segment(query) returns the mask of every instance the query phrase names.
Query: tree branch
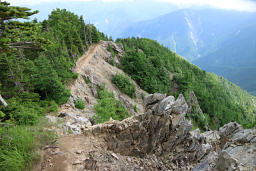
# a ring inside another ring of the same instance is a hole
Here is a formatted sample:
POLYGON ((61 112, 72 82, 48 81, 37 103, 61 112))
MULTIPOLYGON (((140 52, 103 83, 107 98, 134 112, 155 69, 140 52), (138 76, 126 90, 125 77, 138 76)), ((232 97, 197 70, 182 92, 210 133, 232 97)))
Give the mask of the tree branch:
POLYGON ((0 102, 4 105, 2 106, 7 107, 7 105, 8 105, 2 97, 0 94, 0 102))

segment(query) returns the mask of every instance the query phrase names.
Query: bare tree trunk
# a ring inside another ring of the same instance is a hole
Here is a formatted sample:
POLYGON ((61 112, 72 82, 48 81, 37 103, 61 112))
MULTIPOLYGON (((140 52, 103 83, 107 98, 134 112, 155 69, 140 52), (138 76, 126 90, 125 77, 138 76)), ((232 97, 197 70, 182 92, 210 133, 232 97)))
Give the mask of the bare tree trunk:
POLYGON ((8 105, 2 97, 0 94, 0 102, 4 105, 2 106, 7 107, 7 105, 8 105))

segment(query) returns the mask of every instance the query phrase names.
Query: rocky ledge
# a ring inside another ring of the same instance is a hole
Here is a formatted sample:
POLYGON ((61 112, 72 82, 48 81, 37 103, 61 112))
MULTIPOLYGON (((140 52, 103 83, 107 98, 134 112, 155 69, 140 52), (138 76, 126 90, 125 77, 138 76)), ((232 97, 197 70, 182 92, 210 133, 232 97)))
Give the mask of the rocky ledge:
POLYGON ((233 122, 223 126, 217 131, 209 131, 202 133, 197 129, 192 131, 192 123, 184 118, 188 110, 188 106, 182 94, 176 99, 172 96, 167 97, 163 94, 156 93, 150 95, 145 98, 145 105, 146 113, 144 114, 131 117, 120 122, 113 120, 103 124, 93 126, 85 130, 83 134, 99 137, 103 139, 108 151, 112 151, 120 155, 136 157, 141 159, 150 157, 155 158, 163 165, 163 168, 170 170, 192 170, 196 171, 211 170, 256 170, 256 129, 244 129, 238 124, 233 122))

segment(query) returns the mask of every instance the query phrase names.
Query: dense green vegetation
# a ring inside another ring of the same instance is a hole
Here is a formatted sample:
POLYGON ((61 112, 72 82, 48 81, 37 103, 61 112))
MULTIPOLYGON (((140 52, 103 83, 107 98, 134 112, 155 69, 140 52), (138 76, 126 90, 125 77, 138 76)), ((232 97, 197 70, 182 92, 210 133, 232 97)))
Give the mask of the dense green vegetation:
MULTIPOLYGON (((122 69, 131 76, 131 78, 137 82, 140 86, 143 89, 151 93, 156 92, 166 92, 170 89, 171 83, 170 75, 165 67, 161 67, 163 66, 165 61, 161 59, 161 55, 159 52, 162 50, 155 48, 151 49, 151 47, 145 47, 149 49, 142 49, 148 52, 143 53, 139 52, 140 47, 137 47, 133 45, 130 45, 128 41, 127 44, 125 47, 126 53, 125 58, 121 58, 121 65, 122 63, 121 69, 122 69), (151 50, 156 50, 152 52, 151 50)), ((133 39, 135 44, 136 43, 136 39, 133 39)), ((122 43, 126 43, 125 41, 122 41, 122 43)), ((133 43, 132 41, 129 42, 133 43)))
POLYGON ((39 160, 39 156, 36 154, 36 150, 54 141, 55 139, 55 135, 53 132, 43 129, 47 126, 47 122, 43 119, 38 125, 34 126, 15 126, 10 124, 0 128, 1 137, 0 140, 0 165, 1 171, 14 171, 29 170, 32 165, 32 161, 39 160))
POLYGON ((107 121, 111 118, 115 120, 122 120, 130 116, 131 116, 125 107, 119 101, 114 98, 114 94, 113 93, 108 91, 104 86, 100 86, 97 91, 98 93, 98 103, 99 104, 95 105, 96 114, 93 119, 94 119, 95 123, 103 123, 107 121))
MULTIPOLYGON (((76 60, 86 51, 91 44, 96 43, 100 40, 107 40, 106 36, 98 31, 93 25, 85 24, 83 18, 65 10, 56 9, 50 14, 48 19, 42 22, 35 20, 28 22, 20 22, 19 18, 25 19, 39 11, 30 12, 29 8, 14 7, 5 2, 0 2, 0 79, 0 94, 7 103, 6 108, 0 103, 0 168, 4 171, 18 171, 27 169, 31 166, 31 162, 36 158, 35 152, 42 142, 48 143, 53 137, 40 126, 44 114, 48 112, 57 112, 59 105, 65 103, 70 95, 70 91, 65 88, 66 83, 79 76, 73 72, 76 60)), ((125 57, 121 59, 121 68, 145 90, 151 93, 158 92, 172 94, 171 88, 174 83, 178 83, 179 87, 175 95, 182 92, 187 99, 191 89, 196 93, 201 107, 209 119, 205 120, 212 128, 216 128, 230 121, 234 120, 247 127, 255 126, 255 108, 251 96, 226 80, 213 74, 207 73, 201 70, 154 41, 146 39, 121 39, 117 41, 123 43, 126 53, 125 57)), ((99 104, 95 106, 96 114, 93 120, 97 123, 108 121, 111 117, 116 120, 122 120, 130 116, 129 112, 115 99, 113 94, 102 86, 98 88, 99 104)), ((118 75, 112 79, 119 89, 134 98, 135 87, 128 78, 118 75)), ((192 112, 191 116, 200 128, 204 126, 205 122, 192 112)), ((77 108, 84 109, 84 103, 79 100, 75 103, 77 108)), ((89 78, 84 80, 89 84, 89 78)), ((138 108, 134 106, 134 112, 138 108)))
POLYGON ((112 83, 116 85, 120 91, 126 94, 132 98, 133 98, 137 95, 135 94, 136 92, 136 88, 134 84, 130 81, 129 77, 126 76, 121 74, 116 74, 112 79, 112 83))
POLYGON ((81 99, 77 99, 75 102, 75 107, 79 109, 84 109, 85 108, 85 104, 83 100, 81 99))
POLYGON ((196 60, 192 62, 206 70, 223 76, 234 83, 238 85, 242 88, 246 90, 250 93, 255 95, 254 91, 256 91, 256 82, 255 78, 256 72, 256 60, 255 56, 256 52, 256 46, 254 36, 251 36, 256 34, 256 26, 255 21, 249 25, 251 26, 243 27, 237 35, 237 31, 231 34, 228 39, 221 43, 220 47, 196 60))
POLYGON ((222 77, 219 77, 212 73, 207 73, 169 50, 163 46, 152 40, 131 38, 132 39, 118 39, 117 42, 123 44, 126 52, 125 57, 121 59, 121 68, 135 80, 142 88, 150 93, 158 92, 178 95, 178 93, 183 93, 188 100, 190 91, 194 91, 198 99, 200 105, 207 118, 211 118, 207 122, 212 129, 216 129, 221 126, 231 121, 236 121, 246 127, 251 127, 256 125, 255 117, 256 111, 255 106, 252 102, 252 97, 247 92, 242 90, 237 86, 231 83, 222 77), (171 92, 172 83, 176 83, 179 85, 178 92, 171 92))
MULTIPOLYGON (((101 39, 107 39, 103 34, 98 32, 94 26, 85 24, 82 18, 68 11, 57 9, 52 12, 48 20, 46 20, 41 23, 34 21, 27 26, 33 31, 29 32, 24 28, 24 34, 22 29, 14 27, 9 28, 12 21, 7 20, 3 24, 2 36, 7 41, 1 41, 1 48, 4 53, 0 53, 0 68, 1 72, 0 79, 1 86, 0 88, 1 94, 7 101, 10 106, 1 109, 5 116, 0 120, 7 121, 14 121, 20 124, 27 124, 27 120, 31 120, 29 124, 37 123, 35 122, 39 119, 37 117, 45 112, 44 108, 49 106, 49 101, 54 101, 58 104, 62 104, 66 102, 70 96, 70 92, 65 89, 65 84, 77 75, 71 71, 80 55, 88 48, 90 44, 97 42, 101 39), (24 48, 22 44, 26 40, 27 41, 31 40, 29 47, 24 48), (20 33, 16 35, 12 34, 16 31, 20 33), (22 113, 27 114, 26 118, 22 113), (13 44, 17 44, 14 49, 13 44), (16 39, 11 38, 15 36, 16 39)), ((22 25, 25 23, 17 22, 22 25)))
POLYGON ((34 20, 30 22, 21 22, 21 20, 15 20, 21 18, 26 19, 30 16, 37 13, 39 11, 30 11, 30 9, 21 7, 15 7, 6 2, 0 2, 0 90, 0 94, 7 103, 8 107, 4 107, 0 102, 0 170, 16 171, 26 169, 30 165, 33 158, 34 151, 37 146, 35 142, 40 135, 39 132, 35 131, 38 126, 41 117, 47 112, 56 112, 59 105, 65 103, 68 99, 70 95, 70 91, 65 88, 65 84, 71 80, 77 78, 77 74, 72 72, 76 61, 87 49, 93 43, 95 43, 102 39, 107 40, 106 36, 98 31, 93 25, 85 24, 83 18, 65 10, 56 9, 50 14, 48 19, 42 22, 38 22, 34 20), (32 124, 34 130, 32 131, 32 124))
POLYGON ((184 9, 182 10, 174 11, 149 20, 133 23, 122 31, 119 37, 125 38, 140 35, 140 37, 149 38, 155 40, 164 45, 203 69, 209 72, 213 72, 218 75, 223 76, 232 82, 238 85, 243 89, 256 96, 256 81, 255 77, 256 73, 256 57, 255 59, 256 49, 255 39, 256 31, 256 12, 251 12, 216 9, 184 9))

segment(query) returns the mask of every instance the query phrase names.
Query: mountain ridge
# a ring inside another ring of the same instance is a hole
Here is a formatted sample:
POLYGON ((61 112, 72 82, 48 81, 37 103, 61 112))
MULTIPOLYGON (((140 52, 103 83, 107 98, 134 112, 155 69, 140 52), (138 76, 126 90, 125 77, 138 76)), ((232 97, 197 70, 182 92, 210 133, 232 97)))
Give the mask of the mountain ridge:
MULTIPOLYGON (((138 113, 134 112, 132 116, 121 121, 114 120, 110 117, 108 122, 92 125, 90 122, 91 115, 87 117, 89 106, 93 104, 97 104, 90 99, 98 97, 94 89, 104 83, 107 89, 114 92, 117 99, 122 95, 126 100, 130 101, 128 97, 119 92, 118 89, 114 88, 110 80, 114 72, 123 72, 117 68, 118 64, 122 64, 121 60, 125 57, 124 49, 127 49, 126 45, 117 45, 112 42, 102 41, 96 45, 92 45, 88 52, 77 63, 78 75, 78 79, 73 83, 72 87, 70 100, 62 106, 66 111, 59 110, 59 117, 54 116, 48 117, 55 123, 61 123, 66 129, 70 131, 71 135, 65 135, 65 130, 60 134, 53 146, 48 146, 44 148, 42 154, 43 158, 41 162, 35 167, 35 171, 41 169, 44 171, 63 170, 77 171, 82 169, 91 170, 119 170, 123 169, 134 170, 175 170, 179 169, 186 170, 218 170, 222 168, 246 168, 250 169, 255 168, 253 154, 248 155, 248 151, 254 148, 254 139, 249 138, 255 135, 255 129, 242 129, 242 126, 234 122, 225 125, 217 131, 207 131, 201 134, 199 129, 192 130, 191 118, 185 118, 190 107, 194 109, 193 105, 198 105, 198 102, 188 105, 184 97, 181 93, 177 98, 160 93, 146 94, 144 98, 138 93, 134 102, 143 101, 143 110, 138 113), (84 110, 77 109, 74 111, 75 107, 74 102, 76 98, 80 98, 84 100, 88 109, 84 110), (248 160, 245 166, 241 163, 241 155, 244 161, 248 160), (86 83, 83 79, 89 77, 90 82, 86 83), (114 66, 108 63, 114 58, 114 66), (120 52, 115 55, 112 51, 120 52), (233 154, 231 150, 237 150, 233 154), (224 151, 229 155, 223 155, 224 151), (240 146, 236 144, 241 141, 240 146), (79 82, 82 86, 77 86, 79 82), (109 47, 113 48, 111 51, 109 47)), ((131 109, 130 105, 123 105, 129 110, 131 109)), ((52 128, 58 130, 59 125, 52 128)), ((137 85, 137 91, 142 92, 137 85)))
POLYGON ((3 171, 13 171, 30 170, 36 165, 35 170, 65 170, 69 171, 82 170, 118 170, 130 168, 134 170, 159 170, 178 169, 187 170, 204 168, 208 170, 226 168, 256 168, 252 152, 255 147, 255 129, 241 129, 255 127, 255 98, 222 77, 204 71, 189 62, 182 57, 155 41, 148 39, 118 39, 115 43, 111 41, 93 25, 85 23, 82 16, 78 16, 64 9, 56 9, 50 14, 48 19, 42 22, 35 20, 30 22, 14 21, 7 19, 23 18, 33 15, 38 11, 30 12, 28 8, 15 7, 6 2, 0 2, 0 16, 6 16, 2 23, 0 45, 0 71, 0 96, 5 102, 0 103, 0 166, 3 171), (244 164, 243 160, 251 161, 244 164), (42 156, 40 162, 38 156, 42 156))
POLYGON ((190 10, 181 10, 177 11, 158 17, 154 19, 137 23, 123 31, 124 32, 118 36, 122 38, 136 36, 142 37, 149 38, 156 40, 168 47, 172 50, 175 50, 173 43, 170 39, 174 39, 176 33, 180 35, 176 36, 175 40, 179 46, 187 46, 188 51, 181 47, 176 52, 180 55, 190 60, 197 58, 204 54, 209 49, 214 48, 215 44, 215 39, 224 39, 223 36, 238 30, 239 25, 246 25, 254 20, 256 13, 219 10, 210 9, 208 10, 190 10), (196 41, 197 47, 193 41, 193 36, 196 41), (237 18, 234 22, 233 18, 237 18))

